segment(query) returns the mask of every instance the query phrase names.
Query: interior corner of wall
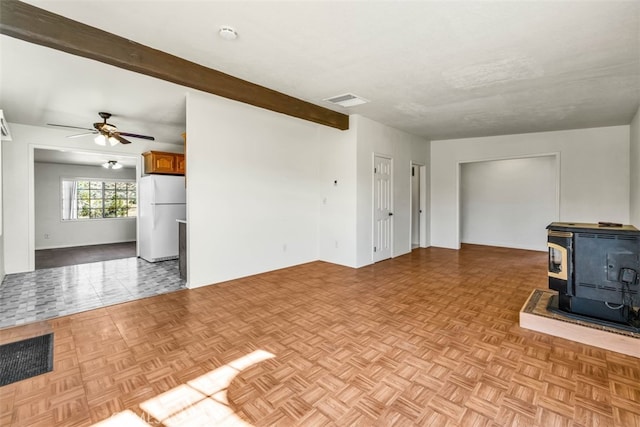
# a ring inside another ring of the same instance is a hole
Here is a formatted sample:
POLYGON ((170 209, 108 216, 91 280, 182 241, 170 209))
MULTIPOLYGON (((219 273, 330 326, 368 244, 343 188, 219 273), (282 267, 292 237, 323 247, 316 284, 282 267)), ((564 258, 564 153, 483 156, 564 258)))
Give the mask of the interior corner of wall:
POLYGON ((4 255, 4 236, 0 234, 0 285, 3 281, 5 276, 4 255))

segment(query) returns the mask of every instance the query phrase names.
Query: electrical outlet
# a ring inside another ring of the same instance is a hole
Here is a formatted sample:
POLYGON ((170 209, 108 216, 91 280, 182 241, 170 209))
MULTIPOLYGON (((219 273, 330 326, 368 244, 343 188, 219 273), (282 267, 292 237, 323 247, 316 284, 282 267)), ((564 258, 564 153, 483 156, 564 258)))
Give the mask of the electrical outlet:
POLYGON ((335 248, 338 248, 339 246, 339 244, 337 240, 335 240, 335 248))
POLYGON ((50 237, 50 235, 46 233, 44 235, 44 239, 49 239, 50 237))
POLYGON ((287 250, 287 245, 285 244, 283 244, 282 248, 283 252, 286 252, 287 250))

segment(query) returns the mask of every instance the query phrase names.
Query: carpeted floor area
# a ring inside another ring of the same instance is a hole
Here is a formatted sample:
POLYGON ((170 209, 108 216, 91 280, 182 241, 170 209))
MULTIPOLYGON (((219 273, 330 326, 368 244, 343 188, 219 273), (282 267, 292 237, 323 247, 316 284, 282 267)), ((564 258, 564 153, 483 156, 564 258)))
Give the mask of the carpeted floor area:
POLYGON ((127 258, 136 256, 136 241, 132 242, 126 242, 109 244, 50 249, 35 250, 35 270, 90 263, 118 259, 127 258))

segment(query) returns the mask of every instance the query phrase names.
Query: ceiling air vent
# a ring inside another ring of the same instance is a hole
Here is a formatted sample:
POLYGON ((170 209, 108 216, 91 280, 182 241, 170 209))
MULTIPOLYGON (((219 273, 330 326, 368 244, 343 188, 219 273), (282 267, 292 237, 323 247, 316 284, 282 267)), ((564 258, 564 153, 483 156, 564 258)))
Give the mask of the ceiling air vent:
POLYGON ((11 134, 8 127, 8 123, 6 122, 4 117, 3 110, 0 110, 0 130, 1 136, 0 140, 4 140, 11 141, 12 139, 11 134))
POLYGON ((363 104, 370 102, 369 101, 356 95, 349 93, 340 95, 329 98, 323 99, 325 101, 345 107, 350 107, 363 104))

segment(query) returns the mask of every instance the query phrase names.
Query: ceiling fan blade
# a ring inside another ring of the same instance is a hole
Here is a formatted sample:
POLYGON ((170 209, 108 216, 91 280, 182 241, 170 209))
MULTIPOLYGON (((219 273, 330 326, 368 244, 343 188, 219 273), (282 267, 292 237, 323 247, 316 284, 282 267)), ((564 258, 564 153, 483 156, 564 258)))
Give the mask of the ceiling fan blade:
POLYGON ((65 125, 55 124, 47 123, 48 126, 61 127, 74 129, 78 129, 90 131, 92 131, 95 129, 83 128, 85 127, 80 127, 65 125))
POLYGON ((124 136, 129 137, 148 140, 155 141, 155 138, 151 136, 137 134, 124 132, 119 132, 116 126, 106 122, 111 117, 111 113, 102 112, 98 113, 103 120, 103 122, 99 122, 93 123, 93 129, 80 127, 48 123, 49 126, 77 129, 88 131, 89 132, 75 135, 67 136, 70 138, 74 138, 83 136, 100 134, 108 138, 112 137, 122 144, 131 144, 129 140, 124 138, 124 136))
POLYGON ((67 138, 75 138, 90 135, 94 135, 98 133, 99 132, 94 131, 93 132, 89 132, 78 134, 67 136, 67 138))
POLYGON ((155 141, 155 139, 153 136, 149 136, 136 134, 124 132, 117 132, 121 135, 142 139, 148 140, 155 141))
POLYGON ((132 142, 120 136, 120 133, 114 133, 108 136, 111 137, 112 137, 118 140, 120 143, 125 144, 129 144, 132 142))

